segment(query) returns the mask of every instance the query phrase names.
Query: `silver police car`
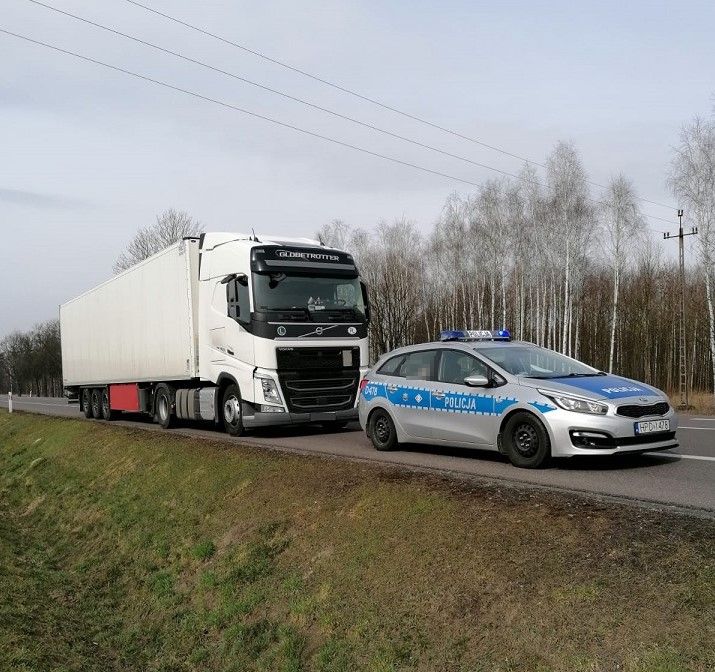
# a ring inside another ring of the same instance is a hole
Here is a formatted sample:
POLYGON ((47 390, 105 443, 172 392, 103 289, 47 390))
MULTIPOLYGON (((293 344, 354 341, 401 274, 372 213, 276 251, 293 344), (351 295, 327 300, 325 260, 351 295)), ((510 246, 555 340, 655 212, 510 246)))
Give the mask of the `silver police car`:
POLYGON ((516 467, 542 467, 552 456, 599 455, 676 448, 677 417, 665 393, 639 382, 602 372, 576 360, 531 343, 511 341, 509 331, 450 331, 442 332, 441 341, 399 348, 383 356, 362 380, 359 401, 359 421, 377 450, 390 450, 405 442, 434 444, 502 451, 516 467))

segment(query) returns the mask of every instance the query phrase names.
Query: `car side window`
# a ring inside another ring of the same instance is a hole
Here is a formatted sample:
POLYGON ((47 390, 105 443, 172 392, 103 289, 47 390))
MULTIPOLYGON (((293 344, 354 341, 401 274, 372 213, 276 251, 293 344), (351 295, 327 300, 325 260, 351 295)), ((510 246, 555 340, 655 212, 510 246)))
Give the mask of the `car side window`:
POLYGON ((431 380, 433 376, 436 351, 417 351, 407 355, 397 374, 408 379, 419 380, 431 380))
POLYGON ((405 359, 405 355, 398 355, 387 360, 377 371, 378 374, 385 375, 398 375, 397 371, 405 359))
POLYGON ((464 385, 464 378, 474 375, 488 377, 488 370, 486 365, 475 357, 465 352, 454 350, 442 350, 438 371, 437 380, 441 382, 464 385))

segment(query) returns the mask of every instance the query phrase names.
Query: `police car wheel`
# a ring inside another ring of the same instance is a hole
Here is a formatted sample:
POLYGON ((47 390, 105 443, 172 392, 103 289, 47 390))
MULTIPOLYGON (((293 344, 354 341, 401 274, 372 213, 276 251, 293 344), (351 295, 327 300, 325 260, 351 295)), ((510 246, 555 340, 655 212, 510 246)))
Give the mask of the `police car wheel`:
POLYGON ((546 465, 551 455, 549 435, 540 420, 530 413, 520 412, 511 417, 504 428, 503 439, 505 451, 512 464, 518 467, 527 468, 536 468, 546 465))
POLYGON ((394 449, 397 445, 397 436, 394 424, 388 413, 384 410, 378 409, 371 414, 368 425, 368 433, 373 445, 377 450, 386 451, 394 449))

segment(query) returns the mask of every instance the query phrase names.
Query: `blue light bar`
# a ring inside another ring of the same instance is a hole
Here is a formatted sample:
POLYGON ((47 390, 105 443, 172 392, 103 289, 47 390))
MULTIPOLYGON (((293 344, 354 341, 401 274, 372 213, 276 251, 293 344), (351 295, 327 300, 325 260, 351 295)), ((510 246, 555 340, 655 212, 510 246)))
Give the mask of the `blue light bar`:
POLYGON ((509 331, 505 329, 499 330, 446 330, 441 332, 440 341, 476 341, 480 340, 507 341, 511 341, 511 336, 509 331))

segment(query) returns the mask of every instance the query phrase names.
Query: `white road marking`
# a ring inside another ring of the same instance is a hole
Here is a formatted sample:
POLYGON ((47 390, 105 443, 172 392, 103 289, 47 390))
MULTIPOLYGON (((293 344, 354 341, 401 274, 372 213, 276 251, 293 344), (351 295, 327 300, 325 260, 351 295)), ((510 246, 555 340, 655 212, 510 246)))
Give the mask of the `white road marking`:
POLYGON ((684 426, 680 426, 677 428, 678 430, 683 429, 695 430, 706 431, 715 431, 715 427, 704 427, 684 426))
POLYGON ((643 453, 652 456, 660 457, 667 456, 675 458, 690 459, 706 461, 715 461, 715 457, 711 456, 704 456, 692 455, 677 453, 667 453, 655 451, 651 452, 643 453))
POLYGON ((715 422, 715 418, 711 417, 693 417, 692 420, 706 421, 715 422))
MULTIPOLYGON (((51 406, 65 407, 69 405, 65 403, 41 402, 21 400, 13 399, 13 406, 17 407, 20 411, 19 405, 28 405, 51 406)), ((0 403, 6 406, 8 403, 6 399, 0 403)))

